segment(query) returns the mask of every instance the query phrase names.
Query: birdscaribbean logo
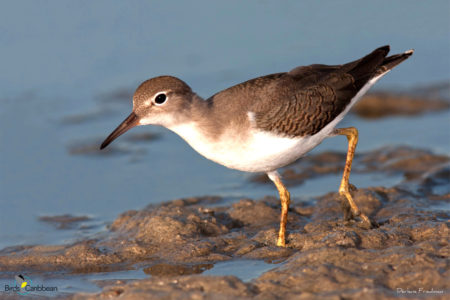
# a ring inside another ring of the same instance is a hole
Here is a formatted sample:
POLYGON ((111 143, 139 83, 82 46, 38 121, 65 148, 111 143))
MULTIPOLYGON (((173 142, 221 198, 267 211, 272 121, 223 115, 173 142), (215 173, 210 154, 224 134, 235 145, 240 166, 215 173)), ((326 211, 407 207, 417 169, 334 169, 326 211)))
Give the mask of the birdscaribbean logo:
POLYGON ((26 285, 31 285, 32 282, 30 278, 29 278, 24 276, 20 274, 15 276, 16 286, 19 286, 20 290, 20 291, 17 292, 18 294, 25 295, 29 293, 25 288, 28 286, 26 285))
POLYGON ((9 285, 5 284, 4 289, 5 292, 15 292, 20 295, 26 295, 30 293, 31 292, 57 292, 58 288, 55 286, 44 286, 43 284, 33 285, 32 284, 32 280, 27 276, 25 276, 21 274, 15 276, 15 284, 13 285, 9 285))

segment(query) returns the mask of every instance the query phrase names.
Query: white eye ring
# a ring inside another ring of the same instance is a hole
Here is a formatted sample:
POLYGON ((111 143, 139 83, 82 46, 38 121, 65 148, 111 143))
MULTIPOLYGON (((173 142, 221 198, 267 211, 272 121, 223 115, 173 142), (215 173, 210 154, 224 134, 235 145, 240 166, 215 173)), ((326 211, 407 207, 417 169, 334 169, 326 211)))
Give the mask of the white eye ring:
POLYGON ((165 92, 160 92, 162 93, 158 93, 154 98, 154 103, 157 105, 162 105, 166 103, 168 98, 165 92))

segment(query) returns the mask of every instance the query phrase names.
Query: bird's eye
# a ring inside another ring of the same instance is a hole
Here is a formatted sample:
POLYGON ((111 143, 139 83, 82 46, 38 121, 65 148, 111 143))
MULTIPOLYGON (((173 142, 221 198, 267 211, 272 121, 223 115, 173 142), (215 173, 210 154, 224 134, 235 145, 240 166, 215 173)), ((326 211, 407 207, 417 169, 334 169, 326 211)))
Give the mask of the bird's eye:
POLYGON ((167 97, 164 93, 162 93, 158 94, 155 98, 155 103, 159 105, 163 104, 166 101, 167 97))

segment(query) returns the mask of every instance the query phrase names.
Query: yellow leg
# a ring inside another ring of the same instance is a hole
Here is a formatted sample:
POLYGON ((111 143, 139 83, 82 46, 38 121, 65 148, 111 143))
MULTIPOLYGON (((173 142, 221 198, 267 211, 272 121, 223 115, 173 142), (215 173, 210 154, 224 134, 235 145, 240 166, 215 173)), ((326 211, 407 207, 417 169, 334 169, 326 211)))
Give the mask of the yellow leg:
MULTIPOLYGON (((365 223, 371 225, 369 218, 359 210, 352 197, 349 190, 349 178, 351 170, 352 162, 354 156, 355 150, 358 140, 358 133, 357 129, 353 127, 337 129, 333 131, 337 135, 345 135, 348 140, 348 149, 345 166, 341 183, 339 189, 339 194, 346 198, 350 207, 352 216, 355 217, 359 216, 365 223)), ((345 210, 343 214, 346 214, 345 210)))
POLYGON ((277 243, 277 246, 285 247, 285 238, 287 219, 288 212, 290 201, 290 193, 283 184, 279 175, 276 171, 267 173, 269 177, 275 184, 279 193, 281 204, 281 211, 280 226, 277 243))

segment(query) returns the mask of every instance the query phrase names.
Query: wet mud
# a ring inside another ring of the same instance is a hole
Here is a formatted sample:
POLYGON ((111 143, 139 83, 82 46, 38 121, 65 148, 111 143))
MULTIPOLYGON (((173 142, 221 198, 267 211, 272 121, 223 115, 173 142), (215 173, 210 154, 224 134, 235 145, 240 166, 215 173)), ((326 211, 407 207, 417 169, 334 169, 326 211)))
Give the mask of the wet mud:
POLYGON ((352 112, 363 118, 373 119, 396 116, 414 116, 421 115, 425 113, 436 112, 446 110, 450 108, 450 83, 445 82, 430 85, 417 87, 408 91, 394 93, 390 91, 386 91, 372 92, 367 95, 352 108, 352 112))
POLYGON ((429 112, 441 111, 450 108, 450 101, 441 98, 423 97, 413 96, 409 94, 396 94, 379 92, 369 94, 356 104, 352 110, 352 112, 363 118, 373 119, 394 116, 413 116, 423 114, 429 112))
MULTIPOLYGON (((124 270, 141 269, 148 275, 147 279, 131 281, 109 280, 96 283, 103 290, 97 294, 70 294, 73 299, 99 299, 119 297, 123 299, 281 299, 288 298, 311 299, 319 297, 325 299, 370 299, 408 297, 415 291, 415 297, 445 298, 450 289, 449 240, 450 159, 446 156, 410 147, 390 147, 359 154, 355 160, 353 177, 362 172, 378 172, 403 174, 402 181, 391 188, 377 187, 358 189, 352 192, 356 203, 365 214, 378 223, 378 227, 368 229, 358 220, 344 221, 341 206, 341 199, 337 193, 329 193, 306 202, 292 202, 289 213, 287 231, 287 248, 276 247, 280 208, 278 198, 243 199, 230 204, 226 199, 210 196, 179 199, 158 205, 150 205, 143 209, 124 212, 110 224, 107 230, 87 239, 66 245, 34 245, 9 247, 0 251, 0 271, 4 274, 26 271, 30 274, 45 274, 51 272, 62 274, 83 274, 124 270), (273 264, 273 268, 247 283, 234 276, 202 276, 203 271, 213 268, 215 263, 242 259, 260 260, 273 264)), ((328 152, 308 157, 282 172, 285 178, 290 184, 299 184, 308 178, 342 171, 345 154, 328 152)), ((62 216, 43 220, 57 225, 82 221, 70 216, 62 216)))
MULTIPOLYGON (((404 180, 410 180, 418 178, 428 171, 449 161, 448 156, 434 154, 429 150, 413 148, 408 146, 397 146, 393 147, 385 147, 367 152, 363 153, 357 152, 355 154, 352 166, 352 175, 379 172, 385 173, 387 175, 403 175, 404 180)), ((345 165, 346 157, 346 152, 327 151, 314 155, 308 155, 303 157, 293 164, 280 170, 280 172, 286 185, 290 186, 302 184, 306 180, 312 179, 329 174, 337 174, 341 173, 345 165)), ((266 174, 259 174, 249 178, 251 182, 273 184, 268 178, 266 174)))
POLYGON ((72 229, 77 228, 81 229, 84 225, 81 223, 92 220, 92 218, 88 216, 75 216, 68 214, 64 214, 66 215, 47 216, 43 216, 39 217, 39 221, 47 223, 53 226, 58 229, 72 229))
POLYGON ((88 139, 74 141, 67 145, 67 150, 70 155, 95 156, 107 156, 117 154, 139 154, 136 152, 145 152, 145 149, 139 149, 135 147, 131 147, 129 146, 145 142, 152 142, 159 139, 161 137, 160 134, 148 132, 143 132, 141 133, 130 133, 126 135, 122 138, 120 142, 114 144, 104 149, 100 150, 100 146, 103 141, 107 135, 103 137, 91 138, 86 138, 88 139))

